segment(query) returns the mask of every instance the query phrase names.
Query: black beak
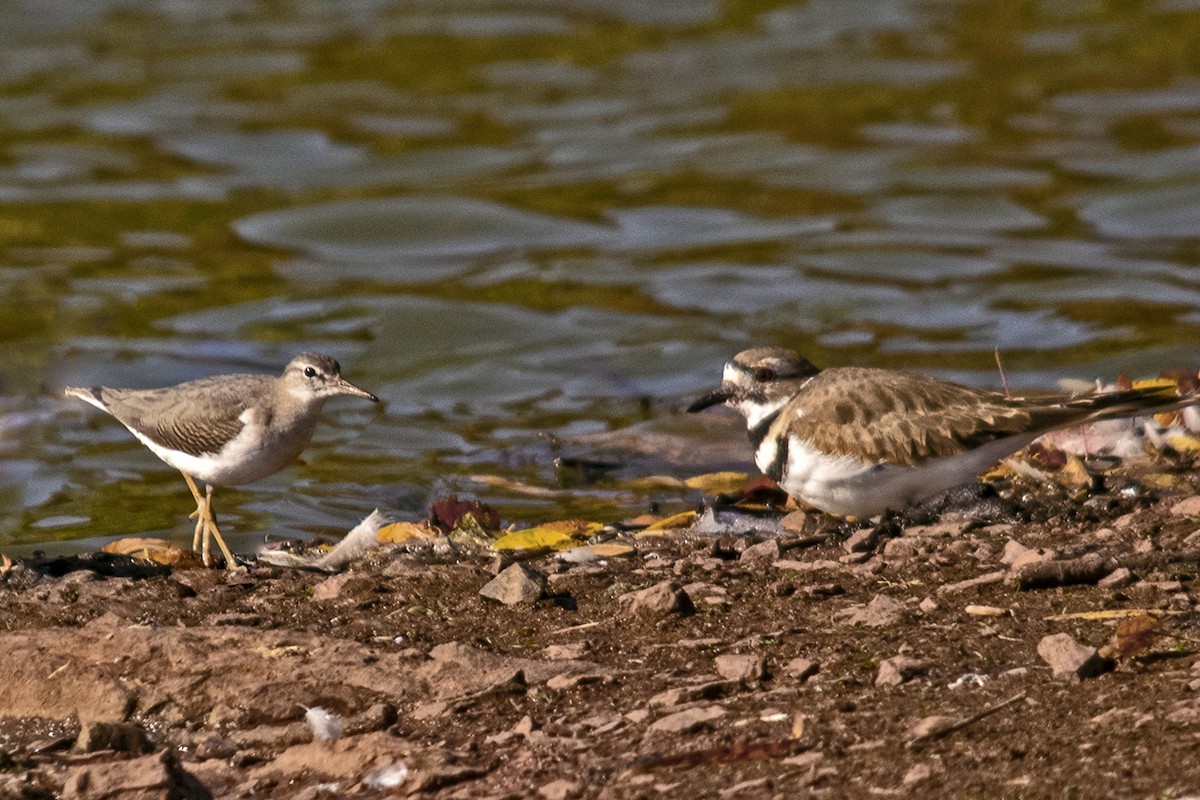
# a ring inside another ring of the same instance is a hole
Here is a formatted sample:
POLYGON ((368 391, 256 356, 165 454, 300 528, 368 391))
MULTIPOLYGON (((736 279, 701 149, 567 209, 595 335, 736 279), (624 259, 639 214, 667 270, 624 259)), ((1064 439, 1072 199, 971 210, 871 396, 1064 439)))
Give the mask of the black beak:
POLYGON ((727 388, 723 387, 718 389, 711 391, 696 400, 687 407, 686 411, 690 413, 694 413, 725 402, 731 398, 732 392, 727 388))

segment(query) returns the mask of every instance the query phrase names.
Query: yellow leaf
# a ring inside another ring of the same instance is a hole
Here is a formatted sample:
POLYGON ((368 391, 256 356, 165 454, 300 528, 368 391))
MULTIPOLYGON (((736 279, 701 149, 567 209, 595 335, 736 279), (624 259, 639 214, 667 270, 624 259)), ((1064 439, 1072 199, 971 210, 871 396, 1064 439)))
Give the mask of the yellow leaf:
POLYGON ((1200 437, 1183 435, 1169 437, 1166 442, 1177 451, 1182 452, 1193 452, 1200 451, 1200 437))
POLYGON ((563 550, 573 548, 580 541, 604 528, 601 524, 582 520, 565 520, 552 522, 531 528, 509 532, 502 536, 494 542, 493 547, 498 550, 563 550))
POLYGON ((598 558, 607 558, 618 557, 632 554, 636 552, 636 548, 629 545, 613 542, 608 543, 602 543, 590 546, 592 551, 598 558))
POLYGON ((421 524, 409 522, 395 522, 380 528, 376 534, 378 543, 398 543, 406 541, 432 539, 438 536, 437 532, 421 524))
POLYGON ((708 494, 716 494, 732 492, 742 488, 751 478, 745 473, 730 471, 724 471, 700 475, 689 478, 684 482, 687 487, 701 490, 708 494))
POLYGON ((695 511, 687 511, 668 516, 653 523, 640 532, 639 536, 689 527, 695 520, 697 515, 695 511))

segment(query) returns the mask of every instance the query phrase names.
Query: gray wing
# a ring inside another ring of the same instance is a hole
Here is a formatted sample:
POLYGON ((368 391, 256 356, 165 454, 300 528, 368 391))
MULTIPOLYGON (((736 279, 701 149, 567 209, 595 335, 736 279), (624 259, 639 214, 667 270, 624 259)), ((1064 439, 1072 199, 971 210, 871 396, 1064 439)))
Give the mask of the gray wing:
POLYGON ((245 425, 240 416, 257 400, 270 395, 273 389, 271 376, 239 375, 202 379, 162 389, 138 390, 101 387, 92 390, 93 394, 116 419, 158 445, 194 456, 219 453, 227 442, 237 436, 245 425))

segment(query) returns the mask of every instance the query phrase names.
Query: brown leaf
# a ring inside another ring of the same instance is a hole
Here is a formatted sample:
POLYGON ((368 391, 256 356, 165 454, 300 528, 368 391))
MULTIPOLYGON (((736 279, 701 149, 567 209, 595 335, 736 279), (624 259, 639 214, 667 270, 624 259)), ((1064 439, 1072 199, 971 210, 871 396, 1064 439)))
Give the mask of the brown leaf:
POLYGON ((1037 468, 1047 471, 1057 471, 1068 464, 1068 455, 1063 451, 1057 448, 1038 441, 1031 444, 1026 451, 1026 459, 1037 468))
POLYGON ((478 526, 486 531, 495 532, 501 528, 500 516, 493 508, 479 501, 461 501, 455 496, 435 500, 430 507, 428 524, 435 529, 448 533, 458 527, 465 517, 470 516, 478 526))
POLYGON ((1148 615, 1144 615, 1124 620, 1117 625, 1114 635, 1114 641, 1117 654, 1121 657, 1131 657, 1147 651, 1153 644, 1154 640, 1162 631, 1161 620, 1148 615))

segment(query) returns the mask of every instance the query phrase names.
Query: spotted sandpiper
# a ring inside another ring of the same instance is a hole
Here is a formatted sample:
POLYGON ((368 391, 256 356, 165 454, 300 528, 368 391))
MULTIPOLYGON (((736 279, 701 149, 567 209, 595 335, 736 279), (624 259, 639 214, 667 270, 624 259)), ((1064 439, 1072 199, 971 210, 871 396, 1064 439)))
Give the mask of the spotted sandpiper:
POLYGON ((282 470, 296 459, 310 441, 325 401, 334 395, 352 395, 378 402, 378 398, 343 379, 336 359, 307 351, 291 360, 280 377, 257 374, 237 374, 214 376, 159 389, 98 388, 65 388, 65 395, 77 397, 112 415, 164 462, 180 470, 197 504, 193 549, 201 548, 203 563, 210 565, 211 539, 215 539, 230 570, 237 564, 220 533, 212 507, 213 486, 245 485, 282 470), (201 494, 194 479, 206 482, 206 492, 201 494))
POLYGON ((1178 395, 1174 387, 1158 386, 1088 395, 1015 397, 894 370, 847 367, 821 370, 793 351, 764 347, 743 351, 725 365, 722 385, 687 408, 694 412, 723 402, 745 416, 758 467, 790 494, 822 510, 845 516, 870 517, 889 509, 897 511, 971 479, 986 468, 1052 430, 1099 421, 1169 411, 1200 402, 1200 394, 1178 395))

